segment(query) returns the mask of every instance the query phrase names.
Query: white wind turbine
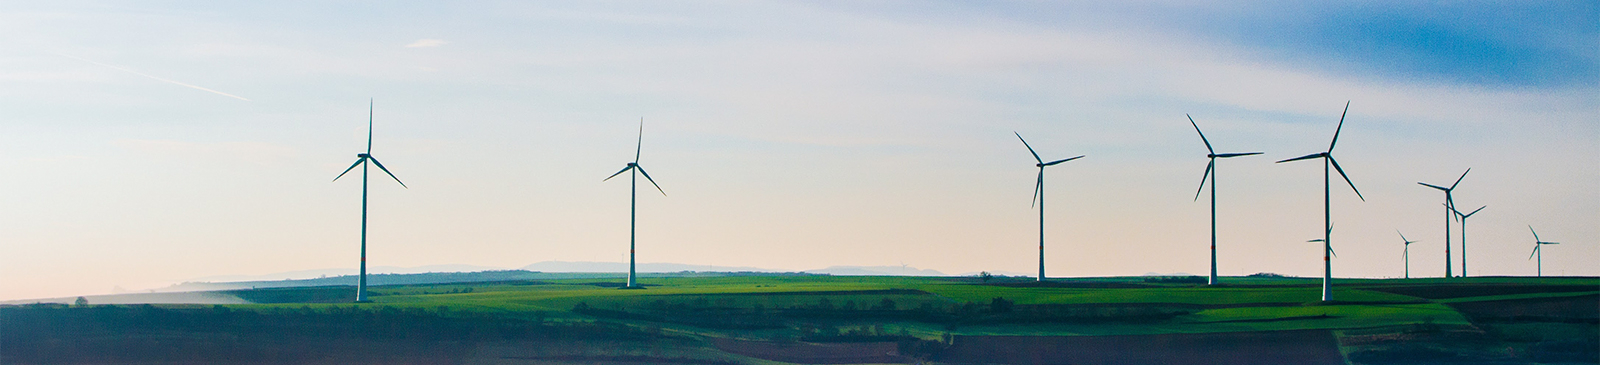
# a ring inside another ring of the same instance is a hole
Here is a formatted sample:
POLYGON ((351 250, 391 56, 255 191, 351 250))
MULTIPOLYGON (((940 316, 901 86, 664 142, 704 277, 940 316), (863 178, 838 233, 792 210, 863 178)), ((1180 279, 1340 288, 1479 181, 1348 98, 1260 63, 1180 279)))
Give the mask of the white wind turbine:
POLYGON ((366 152, 357 155, 358 160, 333 180, 334 182, 359 165, 363 168, 362 177, 362 195, 361 238, 358 288, 355 302, 368 302, 366 293, 367 281, 366 269, 367 263, 367 229, 368 207, 368 172, 367 161, 378 167, 401 185, 408 189, 408 187, 384 167, 371 153, 372 145, 373 115, 373 104, 369 99, 369 129, 366 152))
POLYGON ((1196 201, 1207 184, 1206 178, 1210 177, 1211 193, 1211 217, 1210 274, 1207 285, 1214 285, 1218 282, 1216 247, 1217 242, 1216 225, 1216 182, 1215 163, 1218 158, 1228 158, 1262 154, 1262 152, 1234 153, 1216 153, 1190 115, 1186 114, 1208 150, 1208 156, 1209 162, 1195 197, 1196 201))
POLYGON ((1036 187, 1033 201, 1039 209, 1040 222, 1039 233, 1040 240, 1039 245, 1039 268, 1038 281, 1044 281, 1046 277, 1045 273, 1044 236, 1045 223, 1044 216, 1044 181, 1043 179, 1045 167, 1051 166, 1084 157, 1083 155, 1049 162, 1045 162, 1017 132, 1014 132, 1037 161, 1036 165, 1039 169, 1036 181, 1036 187))
POLYGON ((1560 243, 1554 242, 1548 242, 1540 240, 1536 233, 1530 225, 1529 227, 1535 239, 1535 246, 1530 256, 1530 260, 1537 256, 1537 275, 1542 278, 1542 252, 1541 247, 1545 245, 1554 245, 1560 243))
MULTIPOLYGON (((1325 253, 1331 253, 1331 201, 1330 166, 1339 172, 1359 198, 1364 199, 1331 154, 1336 144, 1339 133, 1342 129, 1342 124, 1348 111, 1349 103, 1348 101, 1343 114, 1342 112, 1339 124, 1327 151, 1279 161, 1279 163, 1319 158, 1325 160, 1324 173, 1324 185, 1325 189, 1324 200, 1325 224, 1325 237, 1322 241, 1326 247, 1325 253)), ((1324 254, 1325 268, 1324 279, 1322 289, 1322 301, 1331 301, 1331 259, 1328 254, 1324 254)))
POLYGON ((637 211, 637 177, 641 174, 665 196, 664 191, 652 179, 639 163, 642 147, 642 126, 643 122, 641 117, 635 159, 627 164, 625 168, 602 180, 606 181, 624 172, 633 171, 631 186, 630 231, 629 271, 625 288, 632 289, 641 289, 636 280, 635 261, 637 211))

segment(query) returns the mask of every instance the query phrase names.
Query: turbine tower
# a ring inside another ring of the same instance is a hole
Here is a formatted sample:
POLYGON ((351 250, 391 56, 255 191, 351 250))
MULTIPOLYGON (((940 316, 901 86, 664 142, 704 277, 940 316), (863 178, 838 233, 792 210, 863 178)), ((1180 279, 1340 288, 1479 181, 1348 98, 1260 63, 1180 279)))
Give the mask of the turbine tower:
POLYGON ((626 167, 601 181, 606 181, 624 172, 635 171, 631 175, 632 180, 630 189, 631 193, 629 269, 626 286, 623 288, 634 289, 642 289, 636 282, 635 261, 637 211, 637 177, 641 174, 665 196, 664 192, 648 174, 639 163, 640 156, 642 149, 642 129, 643 121, 641 117, 635 158, 633 162, 627 163, 626 167))
POLYGON ((1448 278, 1452 277, 1451 253, 1450 252, 1451 246, 1450 239, 1451 237, 1450 222, 1453 217, 1454 209, 1452 195, 1453 191, 1471 169, 1469 167, 1458 179, 1457 181, 1448 188, 1440 186, 1419 182, 1418 184, 1443 191, 1445 194, 1445 254, 1445 277, 1448 278))
POLYGON ((1211 193, 1211 236, 1210 254, 1211 263, 1210 274, 1207 285, 1214 285, 1218 283, 1217 272, 1216 247, 1216 175, 1213 171, 1217 159, 1262 154, 1262 152, 1236 153, 1216 153, 1190 115, 1186 114, 1208 150, 1208 156, 1209 162, 1195 197, 1196 201, 1206 185, 1206 179, 1210 177, 1211 193))
POLYGON ((1405 263, 1405 278, 1409 279, 1409 245, 1419 241, 1412 241, 1405 238, 1402 233, 1397 230, 1404 243, 1404 251, 1402 257, 1405 263))
POLYGON ((1331 190, 1329 166, 1338 171, 1347 182, 1358 197, 1364 202, 1364 199, 1331 154, 1336 144, 1339 133, 1342 129, 1342 124, 1348 111, 1349 101, 1341 115, 1340 121, 1329 147, 1325 152, 1316 153, 1290 159, 1278 161, 1279 163, 1320 158, 1324 160, 1324 183, 1325 191, 1324 198, 1325 225, 1326 229, 1323 242, 1327 248, 1324 255, 1325 267, 1324 281, 1322 288, 1322 301, 1331 301, 1331 258, 1325 253, 1331 253, 1331 203, 1331 190))
POLYGON ((1036 186, 1035 193, 1032 203, 1036 203, 1039 210, 1040 222, 1039 235, 1040 239, 1039 248, 1039 268, 1038 281, 1043 282, 1046 277, 1045 273, 1044 236, 1045 231, 1044 208, 1044 188, 1043 175, 1045 167, 1051 166, 1065 162, 1085 157, 1084 155, 1048 162, 1044 162, 1040 156, 1026 142, 1015 130, 1014 132, 1037 161, 1036 165, 1039 169, 1036 181, 1036 186))
POLYGON ((366 273, 367 257, 366 253, 367 241, 368 195, 368 172, 367 161, 379 168, 403 187, 409 188, 384 167, 371 153, 372 143, 373 115, 373 102, 369 99, 369 129, 366 152, 357 155, 358 160, 332 181, 336 181, 359 165, 363 168, 362 177, 362 198, 361 235, 359 279, 355 302, 368 302, 366 293, 367 281, 366 273))
POLYGON ((1466 219, 1470 217, 1485 208, 1487 206, 1482 206, 1469 213, 1464 214, 1451 208, 1460 224, 1461 244, 1461 264, 1462 268, 1461 273, 1461 277, 1465 277, 1468 276, 1467 267, 1466 232, 1466 219))
POLYGON ((1537 275, 1542 278, 1542 252, 1541 247, 1544 245, 1549 245, 1560 244, 1556 242, 1549 242, 1543 241, 1538 238, 1537 234, 1530 225, 1529 227, 1535 239, 1535 246, 1530 257, 1531 260, 1536 256, 1538 257, 1537 264, 1537 275))

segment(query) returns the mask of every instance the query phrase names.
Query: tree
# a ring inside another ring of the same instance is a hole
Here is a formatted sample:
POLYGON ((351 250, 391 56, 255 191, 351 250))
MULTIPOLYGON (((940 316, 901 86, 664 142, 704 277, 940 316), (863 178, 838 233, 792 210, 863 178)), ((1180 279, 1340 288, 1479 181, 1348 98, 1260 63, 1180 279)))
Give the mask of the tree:
POLYGON ((81 296, 79 298, 78 296, 74 302, 75 307, 76 306, 86 306, 89 304, 86 298, 81 296))
POLYGON ((993 277, 990 273, 986 271, 982 271, 979 275, 980 280, 985 283, 989 282, 993 277))

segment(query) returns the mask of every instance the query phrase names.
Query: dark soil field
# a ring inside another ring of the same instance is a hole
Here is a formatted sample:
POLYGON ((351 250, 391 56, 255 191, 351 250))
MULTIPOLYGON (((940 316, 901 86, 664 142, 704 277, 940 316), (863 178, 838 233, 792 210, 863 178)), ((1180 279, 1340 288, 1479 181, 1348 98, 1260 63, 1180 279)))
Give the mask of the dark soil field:
POLYGON ((1118 336, 956 336, 951 346, 936 360, 958 364, 1033 364, 1134 365, 1233 364, 1237 365, 1272 364, 1336 365, 1345 363, 1334 336, 1328 330, 1300 330, 1263 332, 1118 336))
POLYGON ((1536 321, 1534 320, 1595 324, 1600 318, 1600 294, 1578 296, 1517 299, 1451 303, 1450 306, 1470 318, 1475 322, 1526 321, 1536 321))
POLYGON ((749 341, 730 339, 713 339, 714 347, 727 352, 762 359, 785 362, 809 364, 851 364, 874 363, 895 363, 904 361, 909 359, 899 356, 897 343, 891 342, 820 343, 792 342, 749 341))
POLYGON ((1577 285, 1550 285, 1503 283, 1486 283, 1484 284, 1464 284, 1404 285, 1373 286, 1365 289, 1404 295, 1427 299, 1445 299, 1471 297, 1543 293, 1587 292, 1598 290, 1594 287, 1577 285))

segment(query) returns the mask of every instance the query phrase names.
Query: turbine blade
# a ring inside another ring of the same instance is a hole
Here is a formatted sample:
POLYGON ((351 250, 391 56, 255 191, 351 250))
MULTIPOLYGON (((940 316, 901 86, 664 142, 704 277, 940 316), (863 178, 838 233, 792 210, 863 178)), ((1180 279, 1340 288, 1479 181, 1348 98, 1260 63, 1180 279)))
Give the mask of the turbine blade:
POLYGON ((1186 117, 1188 117, 1195 129, 1202 139, 1208 149, 1208 153, 1215 154, 1214 150, 1198 127, 1196 123, 1193 121, 1192 116, 1187 115, 1186 113, 1186 117))
POLYGON ((1328 158, 1331 163, 1336 170, 1347 182, 1352 189, 1358 196, 1362 201, 1365 201, 1364 198, 1359 191, 1345 173, 1335 159, 1330 156, 1328 158))
POLYGON ((371 153, 373 137, 373 112, 374 100, 369 97, 369 131, 367 147, 367 153, 370 154, 371 153))
POLYGON ((1328 153, 1331 153, 1335 146, 1339 135, 1342 130, 1342 124, 1347 114, 1350 103, 1351 102, 1347 101, 1347 105, 1342 113, 1336 132, 1328 149, 1328 153))
POLYGON ((361 157, 353 164, 343 172, 336 177, 333 181, 336 181, 350 171, 355 167, 359 165, 367 159, 365 157, 361 157))
POLYGON ((1538 254, 1540 247, 1537 243, 1536 245, 1529 257, 1530 260, 1534 258, 1534 256, 1538 254))
POLYGON ((1421 182, 1418 182, 1418 184, 1429 187, 1437 189, 1443 191, 1449 191, 1449 189, 1447 188, 1442 187, 1434 185, 1421 182))
POLYGON ((641 116, 641 120, 639 128, 638 140, 636 146, 636 157, 634 161, 635 165, 639 162, 642 151, 642 135, 643 119, 641 116))
POLYGON ((1037 162, 1042 164, 1043 162, 1042 158, 1037 154, 1025 140, 1020 135, 1020 134, 1014 131, 1014 132, 1022 142, 1027 147, 1031 154, 1035 157, 1037 162))
POLYGON ((643 168, 640 165, 637 170, 654 186, 665 196, 667 196, 662 188, 657 184, 653 180, 643 168))
POLYGON ((1214 167, 1214 159, 1212 159, 1205 171, 1203 175, 1201 183, 1197 191, 1195 196, 1194 201, 1197 201, 1207 182, 1207 180, 1214 167))
POLYGON ((1321 157, 1325 154, 1323 153, 1316 153, 1294 158, 1278 161, 1276 163, 1290 162, 1295 161, 1304 160, 1321 157))
POLYGON ((1084 155, 1074 157, 1060 160, 1058 160, 1046 163, 1043 163, 1044 166, 1050 166, 1069 161, 1085 157, 1084 155))
POLYGON ((370 157, 371 161, 378 167, 392 178, 399 183, 404 187, 408 189, 408 187, 393 174, 389 171, 374 157, 370 157))
POLYGON ((626 172, 630 169, 631 169, 636 165, 628 165, 628 166, 614 174, 602 180, 602 181, 606 181, 624 172, 626 172))
POLYGON ((1458 179, 1453 185, 1452 183, 1451 190, 1452 190, 1463 180, 1466 175, 1470 172, 1471 168, 1468 168, 1458 179))
POLYGON ((1259 155, 1264 153, 1262 152, 1250 152, 1248 153, 1232 153, 1216 154, 1216 157, 1221 158, 1229 158, 1234 157, 1254 155, 1259 155))
POLYGON ((1036 188, 1034 192, 1034 196, 1030 202, 1030 208, 1035 206, 1040 199, 1040 194, 1042 190, 1043 179, 1042 177, 1043 169, 1041 166, 1036 182, 1036 188))
POLYGON ((1403 241, 1410 242, 1401 232, 1397 230, 1397 234, 1401 237, 1403 241))
POLYGON ((1530 225, 1529 228, 1536 240, 1536 242, 1539 242, 1540 241, 1535 230, 1530 225))
POLYGON ((1487 207, 1485 206, 1481 206, 1483 207, 1478 208, 1473 211, 1462 216, 1463 219, 1467 218, 1475 214, 1485 208, 1487 207))
POLYGON ((1329 253, 1333 255, 1332 256, 1336 258, 1337 256, 1336 251, 1330 246, 1329 245, 1328 248, 1329 253))

